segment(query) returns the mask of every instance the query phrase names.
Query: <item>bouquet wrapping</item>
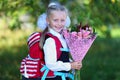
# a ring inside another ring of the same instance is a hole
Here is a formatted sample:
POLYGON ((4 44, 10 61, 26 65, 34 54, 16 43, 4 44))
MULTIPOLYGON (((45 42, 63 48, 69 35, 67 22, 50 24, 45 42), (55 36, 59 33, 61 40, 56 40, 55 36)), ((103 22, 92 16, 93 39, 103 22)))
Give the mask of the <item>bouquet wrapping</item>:
POLYGON ((71 32, 67 30, 64 30, 63 33, 64 36, 70 51, 72 57, 74 61, 82 61, 84 58, 86 54, 90 48, 92 44, 96 38, 96 35, 94 31, 93 33, 93 29, 91 27, 87 26, 81 27, 81 25, 78 29, 78 31, 71 32))

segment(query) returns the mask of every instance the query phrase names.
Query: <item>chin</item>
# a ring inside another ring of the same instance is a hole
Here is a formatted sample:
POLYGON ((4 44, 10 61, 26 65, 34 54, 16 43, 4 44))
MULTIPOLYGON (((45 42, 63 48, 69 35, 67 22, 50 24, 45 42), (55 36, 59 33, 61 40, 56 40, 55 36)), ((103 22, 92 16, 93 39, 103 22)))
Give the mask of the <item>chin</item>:
POLYGON ((58 31, 60 32, 58 33, 60 33, 64 30, 62 29, 58 31))
POLYGON ((61 33, 63 30, 63 28, 59 29, 56 29, 56 32, 61 33))

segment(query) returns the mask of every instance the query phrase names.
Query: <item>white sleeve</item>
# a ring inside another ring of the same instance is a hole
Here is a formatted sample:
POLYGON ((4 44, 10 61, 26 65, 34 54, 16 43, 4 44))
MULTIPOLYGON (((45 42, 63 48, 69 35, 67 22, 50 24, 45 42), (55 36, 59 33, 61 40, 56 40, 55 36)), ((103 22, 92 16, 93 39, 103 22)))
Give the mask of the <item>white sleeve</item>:
POLYGON ((48 38, 45 42, 43 49, 44 50, 45 60, 46 65, 50 70, 55 71, 59 71, 63 70, 68 71, 71 69, 71 66, 69 62, 62 63, 64 62, 60 61, 57 61, 57 58, 56 47, 54 39, 50 38, 48 38))

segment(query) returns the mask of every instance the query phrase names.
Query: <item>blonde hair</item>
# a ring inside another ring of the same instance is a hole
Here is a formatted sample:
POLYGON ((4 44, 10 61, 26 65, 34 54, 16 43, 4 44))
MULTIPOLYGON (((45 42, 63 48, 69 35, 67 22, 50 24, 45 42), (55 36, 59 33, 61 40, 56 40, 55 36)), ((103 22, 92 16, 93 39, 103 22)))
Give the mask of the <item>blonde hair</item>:
MULTIPOLYGON (((67 9, 63 6, 59 4, 54 5, 56 4, 48 6, 46 13, 47 14, 47 18, 49 18, 50 14, 51 16, 52 11, 65 11, 65 12, 68 16, 68 12, 67 9)), ((48 31, 48 25, 43 32, 42 31, 41 38, 39 44, 40 48, 43 49, 44 42, 45 40, 45 36, 48 31)))

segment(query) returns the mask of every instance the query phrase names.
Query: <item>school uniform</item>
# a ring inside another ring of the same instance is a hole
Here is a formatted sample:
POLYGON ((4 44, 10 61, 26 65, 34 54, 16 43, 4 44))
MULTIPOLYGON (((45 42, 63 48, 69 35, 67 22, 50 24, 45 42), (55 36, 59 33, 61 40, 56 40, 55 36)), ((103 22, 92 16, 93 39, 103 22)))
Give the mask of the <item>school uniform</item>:
MULTIPOLYGON (((57 37, 57 40, 58 38, 61 46, 61 52, 60 50, 61 54, 59 58, 58 57, 58 53, 57 51, 59 50, 56 50, 58 45, 56 45, 56 43, 55 39, 51 38, 53 37, 47 36, 46 37, 43 48, 44 56, 45 64, 48 69, 54 72, 54 75, 52 76, 46 77, 45 80, 62 80, 62 78, 61 73, 63 76, 63 73, 66 77, 65 76, 66 80, 69 80, 68 76, 67 76, 69 72, 71 69, 71 65, 69 59, 69 53, 65 50, 68 49, 65 39, 62 37, 64 36, 50 28, 49 29, 48 35, 49 34, 50 34, 56 37, 57 37)), ((41 80, 41 78, 26 78, 23 76, 22 75, 22 80, 41 80)))
MULTIPOLYGON (((49 39, 48 37, 45 41, 45 45, 44 43, 43 49, 45 57, 45 63, 48 68, 53 71, 56 71, 64 73, 68 73, 71 68, 71 65, 69 60, 69 56, 68 52, 64 51, 62 51, 62 53, 59 59, 57 59, 56 47, 57 45, 55 43, 54 39, 49 37, 49 39)), ((62 45, 63 50, 64 49, 67 49, 68 48, 65 40, 63 37, 64 36, 50 28, 49 29, 49 33, 50 33, 55 36, 59 39, 62 45)), ((53 79, 58 80, 62 80, 60 76, 58 76, 52 79, 53 80, 53 79)), ((52 80, 49 78, 45 79, 48 80, 52 80)))

